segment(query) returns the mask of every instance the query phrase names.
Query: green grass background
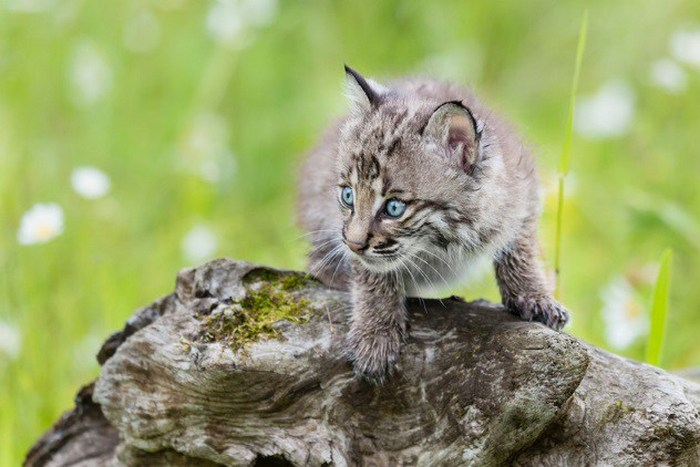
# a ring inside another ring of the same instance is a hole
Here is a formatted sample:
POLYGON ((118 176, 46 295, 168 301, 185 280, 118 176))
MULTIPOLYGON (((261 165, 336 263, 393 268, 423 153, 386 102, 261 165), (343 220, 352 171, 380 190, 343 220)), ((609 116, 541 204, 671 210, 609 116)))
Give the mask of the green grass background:
MULTIPOLYGON (((213 2, 192 0, 124 1, 55 0, 47 11, 29 14, 6 9, 0 2, 0 319, 20 326, 23 347, 15 360, 0 352, 0 465, 18 465, 32 442, 71 406, 77 388, 97 376, 99 369, 93 358, 101 340, 120 327, 137 308, 172 290, 177 270, 188 265, 179 249, 184 234, 195 224, 206 221, 220 236, 219 255, 287 268, 303 268, 306 247, 294 222, 296 167, 330 119, 347 108, 341 93, 345 61, 370 76, 385 77, 422 72, 470 85, 516 123, 536 151, 545 185, 556 186, 556 167, 564 136, 579 25, 585 8, 589 9, 588 36, 578 95, 594 93, 609 78, 627 81, 637 95, 633 128, 623 137, 601 141, 573 140, 571 193, 565 203, 560 297, 575 314, 570 333, 606 348, 599 291, 615 276, 635 277, 645 264, 656 263, 665 247, 674 249, 669 321, 662 366, 670 369, 699 365, 700 259, 699 253, 700 167, 697 138, 700 115, 700 71, 689 69, 687 91, 673 96, 649 84, 648 69, 652 61, 668 55, 668 41, 673 31, 700 22, 700 3, 691 0, 553 1, 282 1, 272 22, 249 32, 246 46, 231 50, 208 37, 205 16, 213 2), (207 110, 223 116, 236 168, 234 175, 212 185, 183 167, 180 149, 193 116, 207 110), (70 97, 66 71, 77 43, 89 39, 104 52, 114 75, 110 93, 91 107, 75 106, 70 97), (45 245, 19 246, 15 237, 22 214, 37 202, 59 202, 65 213, 65 233, 45 245), (125 49, 122 38, 125 24, 146 7, 160 22, 161 40, 152 52, 140 55, 125 49), (78 197, 70 187, 70 172, 79 165, 96 165, 112 177, 113 189, 106 198, 91 201, 78 197)), ((544 254, 552 264, 557 196, 548 194, 541 227, 544 254)), ((499 299, 491 276, 460 292, 467 298, 499 299)), ((642 360, 644 346, 642 338, 622 353, 642 360)), ((651 301, 651 285, 644 283, 637 288, 647 304, 651 301)))

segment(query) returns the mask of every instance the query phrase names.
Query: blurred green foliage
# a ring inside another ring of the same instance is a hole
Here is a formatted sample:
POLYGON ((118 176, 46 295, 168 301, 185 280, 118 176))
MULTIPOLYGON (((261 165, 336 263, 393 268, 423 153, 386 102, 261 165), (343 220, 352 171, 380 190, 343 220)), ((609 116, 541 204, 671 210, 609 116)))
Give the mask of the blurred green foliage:
MULTIPOLYGON (((102 340, 122 325, 135 309, 172 290, 175 271, 192 263, 182 252, 184 238, 193 227, 204 225, 219 243, 203 256, 225 256, 287 268, 303 268, 306 246, 294 221, 296 166, 329 121, 347 108, 342 94, 343 62, 377 78, 424 73, 470 85, 515 123, 537 153, 546 195, 541 232, 545 256, 552 258, 556 208, 556 166, 565 130, 577 36, 584 8, 589 8, 588 37, 578 96, 593 95, 608 80, 622 80, 634 94, 632 122, 624 133, 611 138, 587 139, 574 135, 564 214, 560 299, 574 312, 570 333, 610 349, 610 327, 647 316, 658 257, 667 245, 676 251, 663 367, 674 368, 700 364, 698 332, 700 249, 700 157, 696 154, 700 69, 681 63, 686 81, 682 89, 670 92, 653 84, 648 71, 654 62, 670 55, 669 43, 678 29, 698 27, 700 3, 689 0, 555 1, 283 1, 255 1, 259 9, 236 17, 215 1, 169 0, 102 2, 82 0, 0 0, 0 322, 5 328, 0 348, 0 465, 17 465, 32 442, 71 406, 76 389, 99 373, 94 356, 102 340), (17 236, 22 216, 36 203, 57 202, 65 216, 63 233, 45 244, 19 245, 17 236), (72 170, 85 165, 97 167, 111 177, 112 191, 97 200, 80 197, 71 187, 72 170), (600 312, 621 310, 611 322, 600 312)), ((469 298, 499 299, 490 273, 460 293, 469 298)), ((638 360, 644 357, 644 335, 617 351, 638 360)))

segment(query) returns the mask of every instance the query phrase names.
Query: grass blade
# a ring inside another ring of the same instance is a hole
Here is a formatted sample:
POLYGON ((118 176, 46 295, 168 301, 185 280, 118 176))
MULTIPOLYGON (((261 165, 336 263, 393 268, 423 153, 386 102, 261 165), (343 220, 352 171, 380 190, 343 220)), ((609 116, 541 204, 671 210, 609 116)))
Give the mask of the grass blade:
POLYGON ((586 9, 583 17, 579 34, 574 72, 570 98, 566 130, 564 143, 560 156, 558 168, 558 174, 562 177, 568 175, 570 167, 572 138, 574 113, 575 113, 575 100, 579 79, 583 55, 585 47, 587 33, 588 13, 586 9))
POLYGON ((556 224, 555 247, 555 275, 556 279, 555 294, 558 294, 559 286, 560 268, 561 236, 563 217, 564 179, 568 174, 570 169, 573 123, 575 108, 575 102, 579 79, 582 60, 585 47, 587 33, 588 11, 586 10, 582 19, 578 40, 574 73, 571 91, 566 129, 564 142, 560 156, 557 172, 558 172, 558 195, 556 224))
POLYGON ((646 353, 646 359, 647 363, 658 366, 660 363, 665 335, 666 322, 669 308, 670 270, 672 251, 668 248, 662 255, 659 270, 654 290, 651 312, 651 316, 650 331, 648 337, 646 353))

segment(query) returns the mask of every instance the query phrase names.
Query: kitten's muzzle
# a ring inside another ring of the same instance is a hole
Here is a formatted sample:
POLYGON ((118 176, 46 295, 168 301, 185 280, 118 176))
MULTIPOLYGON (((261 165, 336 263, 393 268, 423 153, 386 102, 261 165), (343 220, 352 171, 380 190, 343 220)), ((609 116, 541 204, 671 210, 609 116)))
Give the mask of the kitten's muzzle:
POLYGON ((360 255, 364 254, 368 247, 369 246, 367 241, 361 243, 348 240, 348 239, 344 238, 343 241, 348 247, 349 249, 355 253, 360 255))

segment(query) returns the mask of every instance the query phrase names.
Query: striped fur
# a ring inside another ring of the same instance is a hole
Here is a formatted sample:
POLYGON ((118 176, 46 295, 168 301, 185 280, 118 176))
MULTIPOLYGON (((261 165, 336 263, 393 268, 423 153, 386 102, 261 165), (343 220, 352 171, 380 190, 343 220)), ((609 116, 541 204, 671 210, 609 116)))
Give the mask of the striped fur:
POLYGON ((468 91, 456 86, 427 79, 399 80, 384 87, 348 71, 348 89, 354 106, 348 116, 332 126, 304 164, 299 186, 299 216, 313 246, 308 269, 330 286, 351 290, 354 306, 347 350, 357 372, 374 381, 382 381, 398 361, 400 342, 406 330, 403 302, 406 295, 420 295, 429 290, 459 283, 483 257, 493 260, 504 305, 524 319, 539 321, 557 330, 567 324, 568 312, 554 300, 537 258, 536 223, 538 215, 538 185, 533 158, 514 130, 468 91), (387 201, 393 198, 406 202, 406 212, 394 220, 384 212, 387 201), (348 207, 338 200, 343 186, 352 187, 355 205, 348 207), (360 255, 350 250, 345 243, 367 245, 360 255))

